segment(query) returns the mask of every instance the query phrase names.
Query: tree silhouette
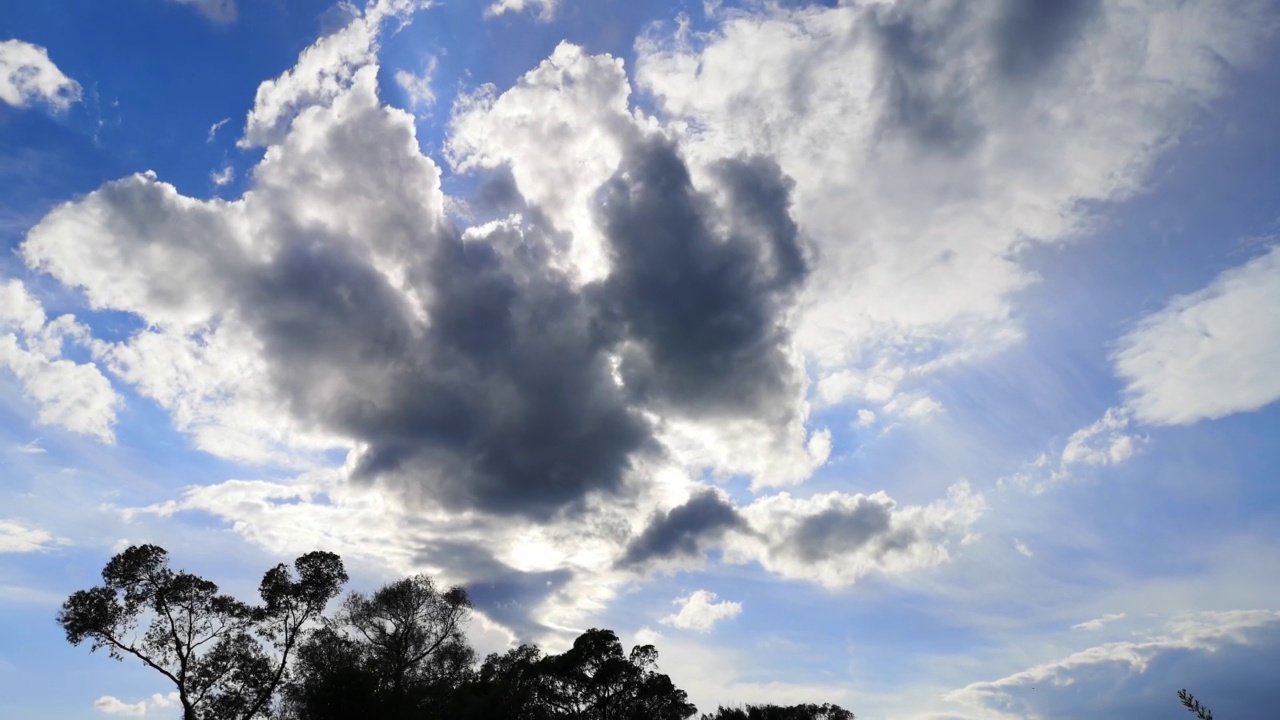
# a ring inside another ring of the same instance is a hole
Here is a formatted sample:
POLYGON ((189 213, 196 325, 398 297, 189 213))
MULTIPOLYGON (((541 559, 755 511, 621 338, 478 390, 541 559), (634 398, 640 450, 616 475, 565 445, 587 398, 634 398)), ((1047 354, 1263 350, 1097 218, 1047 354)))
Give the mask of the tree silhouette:
POLYGON ((831 704, 803 704, 791 706, 768 705, 748 705, 738 708, 726 708, 722 706, 713 714, 704 714, 700 720, 854 720, 854 714, 837 705, 831 704))
MULTIPOLYGON (((462 631, 472 609, 466 592, 458 586, 441 591, 427 575, 416 575, 386 584, 370 595, 352 592, 330 619, 321 615, 348 578, 339 556, 315 551, 266 571, 259 588, 261 604, 251 605, 219 592, 218 586, 205 578, 169 568, 167 551, 151 544, 128 548, 111 559, 102 570, 103 585, 72 593, 56 617, 72 645, 90 641, 92 652, 102 648, 119 661, 130 655, 162 675, 176 687, 184 720, 350 720, 686 720, 698 712, 685 693, 657 669, 658 651, 651 645, 639 645, 626 652, 614 631, 588 629, 562 654, 546 654, 532 644, 489 655, 481 665, 462 631)), ((835 705, 748 706, 701 716, 705 720, 853 720, 853 714, 835 705)))
POLYGON ((116 660, 132 655, 175 685, 185 720, 246 720, 266 714, 289 665, 291 655, 307 625, 339 591, 348 578, 339 556, 328 552, 312 552, 295 559, 293 571, 281 564, 266 573, 259 588, 263 604, 255 607, 220 593, 215 582, 168 567, 168 552, 154 544, 130 547, 112 558, 102 570, 103 585, 72 593, 56 617, 73 646, 89 640, 92 652, 103 648, 116 660))
POLYGON ((1210 709, 1204 706, 1197 700, 1185 689, 1180 689, 1177 694, 1178 698, 1187 709, 1194 714, 1201 720, 1215 720, 1210 709))
POLYGON ((371 595, 352 593, 325 628, 312 634, 301 647, 294 679, 284 691, 289 716, 307 720, 350 718, 357 707, 360 715, 384 718, 419 717, 429 709, 439 707, 443 697, 472 678, 475 655, 461 631, 472 607, 465 591, 457 586, 440 593, 431 578, 421 574, 386 584, 371 595))

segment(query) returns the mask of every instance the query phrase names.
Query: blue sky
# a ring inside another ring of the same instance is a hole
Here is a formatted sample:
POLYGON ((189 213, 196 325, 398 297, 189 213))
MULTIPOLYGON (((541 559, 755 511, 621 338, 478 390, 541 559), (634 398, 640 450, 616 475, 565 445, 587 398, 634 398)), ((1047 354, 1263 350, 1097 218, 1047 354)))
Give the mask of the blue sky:
POLYGON ((1280 702, 1273 671, 1280 648, 1280 405, 1280 226, 1278 6, 1271 0, 676 2, 549 0, 252 3, 233 0, 71 1, 0 9, 0 334, 0 703, 6 717, 170 716, 168 689, 146 669, 69 647, 52 620, 59 604, 129 543, 157 542, 182 566, 248 598, 265 568, 317 548, 341 553, 359 590, 416 571, 469 586, 478 608, 470 636, 482 653, 530 639, 555 650, 590 626, 658 646, 661 666, 703 711, 729 702, 838 702, 866 718, 1176 718, 1176 690, 1187 686, 1222 718, 1258 717, 1280 702))

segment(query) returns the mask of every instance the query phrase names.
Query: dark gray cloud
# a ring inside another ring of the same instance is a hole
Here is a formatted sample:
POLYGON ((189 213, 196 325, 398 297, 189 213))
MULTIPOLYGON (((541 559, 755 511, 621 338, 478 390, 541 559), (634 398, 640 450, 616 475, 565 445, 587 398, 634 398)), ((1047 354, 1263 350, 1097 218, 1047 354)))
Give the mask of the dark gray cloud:
POLYGON ((906 527, 894 531, 891 527, 893 505, 863 498, 855 508, 833 507, 806 518, 784 543, 786 550, 805 562, 813 562, 857 550, 872 544, 877 555, 910 547, 921 539, 914 528, 906 527))
POLYGON ((263 344, 278 386, 296 416, 366 443, 355 472, 356 478, 383 478, 416 496, 430 497, 451 506, 544 517, 579 502, 589 491, 616 492, 632 456, 651 442, 649 426, 628 403, 610 374, 604 339, 594 329, 591 308, 560 274, 547 270, 536 242, 522 243, 513 231, 502 231, 484 241, 466 242, 451 234, 439 240, 417 279, 430 296, 428 325, 417 322, 403 295, 383 275, 351 253, 322 245, 297 245, 282 253, 254 287, 246 315, 263 344))
POLYGON ((419 561, 434 564, 447 560, 452 568, 466 576, 462 582, 475 608, 516 634, 519 642, 532 642, 546 633, 547 627, 530 619, 530 613, 549 596, 559 590, 572 579, 573 573, 567 569, 538 572, 519 571, 495 559, 488 550, 472 544, 440 542, 434 543, 420 555, 419 561))
POLYGON ((1102 10, 1101 0, 1002 0, 998 3, 977 3, 966 0, 922 0, 875 7, 868 15, 868 28, 880 51, 879 87, 884 102, 879 131, 886 134, 906 133, 924 147, 956 153, 968 152, 982 140, 985 130, 975 110, 978 95, 1013 93, 1015 98, 1068 54, 1102 10))
POLYGON ((916 2, 880 6, 868 15, 870 31, 880 51, 879 86, 884 102, 880 124, 881 133, 905 133, 926 147, 958 153, 969 150, 980 140, 982 132, 972 108, 972 94, 976 79, 970 75, 967 64, 956 61, 957 31, 969 23, 973 2, 916 2))
POLYGON ((717 539, 730 529, 743 526, 744 522, 733 505, 725 501, 714 490, 707 490, 689 499, 686 503, 667 512, 655 515, 642 533, 630 542, 620 566, 630 566, 640 564, 650 560, 678 557, 694 557, 703 551, 703 543, 717 539))
POLYGON ((1102 5, 1101 0, 1004 0, 994 27, 995 54, 997 69, 1005 78, 1019 80, 1032 80, 1049 67, 1078 41, 1092 19, 1101 13, 1102 5))
POLYGON ((695 415, 748 412, 786 419, 801 380, 785 352, 789 337, 783 319, 796 290, 807 274, 799 232, 790 214, 790 182, 771 159, 737 158, 719 162, 712 171, 725 193, 727 207, 718 208, 709 196, 694 190, 687 167, 671 144, 652 137, 632 147, 617 173, 597 194, 598 219, 608 239, 613 267, 611 275, 594 289, 602 323, 618 342, 622 359, 619 370, 630 395, 639 403, 677 409, 695 415))
POLYGON ((362 443, 354 478, 383 481, 411 496, 455 507, 544 518, 577 509, 590 493, 618 494, 637 454, 660 452, 640 408, 678 409, 692 415, 742 413, 788 420, 800 378, 785 354, 784 313, 806 271, 796 226, 790 216, 790 184, 771 161, 736 158, 714 168, 727 208, 694 189, 683 161, 664 140, 638 142, 616 177, 601 189, 601 220, 616 264, 608 279, 582 290, 552 266, 555 238, 534 207, 523 229, 500 227, 482 238, 464 239, 454 230, 425 231, 407 277, 425 300, 419 308, 355 247, 299 228, 284 228, 289 240, 265 266, 235 262, 238 317, 256 333, 276 387, 295 417, 318 428, 362 443), (621 353, 622 386, 615 380, 610 355, 621 353))

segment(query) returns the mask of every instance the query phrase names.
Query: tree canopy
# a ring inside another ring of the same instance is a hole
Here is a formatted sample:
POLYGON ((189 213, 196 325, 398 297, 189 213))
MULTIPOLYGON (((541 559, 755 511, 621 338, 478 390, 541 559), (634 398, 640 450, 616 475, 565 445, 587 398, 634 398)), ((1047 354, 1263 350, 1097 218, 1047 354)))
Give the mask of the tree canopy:
MULTIPOLYGON (((463 587, 438 588, 431 577, 420 574, 387 583, 370 594, 351 592, 331 616, 323 613, 349 578, 338 555, 316 551, 266 571, 259 587, 260 602, 252 605, 220 592, 215 582, 169 567, 167 551, 152 544, 130 547, 109 560, 102 573, 103 584, 71 594, 56 617, 71 644, 106 650, 114 659, 136 658, 176 687, 184 720, 349 720, 356 717, 377 720, 687 720, 698 713, 685 692, 658 670, 658 651, 651 645, 637 645, 627 652, 613 630, 594 628, 582 633, 566 651, 553 655, 527 644, 478 660, 463 631, 473 611, 463 587)), ((750 705, 701 716, 702 720, 852 720, 853 714, 835 705, 750 705)))
POLYGON ((312 551, 296 559, 292 570, 283 564, 266 572, 260 585, 261 605, 251 605, 219 592, 217 584, 198 576, 169 568, 167 551, 155 545, 132 546, 112 558, 102 570, 103 585, 72 593, 56 617, 73 646, 90 640, 92 652, 103 648, 115 659, 133 656, 174 684, 186 720, 246 720, 267 715, 289 667, 292 654, 310 621, 316 619, 349 578, 338 555, 312 551))

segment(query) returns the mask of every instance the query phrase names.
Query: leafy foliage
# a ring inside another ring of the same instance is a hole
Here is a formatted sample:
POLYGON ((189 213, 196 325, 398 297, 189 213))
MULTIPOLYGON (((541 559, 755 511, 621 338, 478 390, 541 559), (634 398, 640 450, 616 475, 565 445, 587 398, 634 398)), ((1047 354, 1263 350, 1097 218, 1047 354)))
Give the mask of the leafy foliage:
POLYGON ((549 720, 553 718, 572 718, 586 720, 683 720, 697 713, 685 692, 675 687, 668 676, 656 671, 657 651, 652 645, 637 646, 626 654, 616 635, 610 630, 590 629, 577 638, 572 648, 559 655, 545 655, 534 646, 523 645, 502 655, 494 654, 486 658, 475 681, 461 688, 442 717, 455 718, 493 718, 503 720, 549 720))
POLYGON ((289 657, 307 624, 319 616, 328 600, 336 596, 348 577, 337 554, 312 552, 295 560, 296 577, 282 564, 265 573, 260 589, 263 605, 254 607, 222 593, 212 581, 168 567, 168 552, 154 544, 130 547, 112 558, 102 570, 103 585, 72 593, 56 618, 73 646, 89 640, 92 652, 104 648, 113 659, 136 658, 175 684, 185 720, 245 720, 266 715, 289 664, 289 657))
POLYGON ((854 714, 837 705, 831 704, 803 704, 791 706, 768 705, 747 705, 742 707, 728 708, 720 706, 715 714, 703 714, 700 720, 854 720, 854 714))
POLYGON ((1187 709, 1194 714, 1201 720, 1214 720, 1213 715, 1210 709, 1204 706, 1197 700, 1185 689, 1180 689, 1177 694, 1178 698, 1187 709))
POLYGON ((463 588, 454 587, 440 593, 429 576, 418 575, 385 585, 370 596, 354 592, 324 629, 312 634, 302 646, 294 679, 285 690, 286 710, 291 717, 313 719, 354 717, 355 710, 383 718, 420 717, 422 708, 438 705, 453 689, 471 678, 475 655, 461 631, 472 606, 463 588))
MULTIPOLYGON (((424 574, 387 583, 370 595, 352 592, 330 618, 322 613, 348 579, 339 556, 317 551, 267 570, 259 586, 260 604, 251 605, 221 593, 215 582, 169 567, 167 551, 153 545, 130 547, 107 562, 101 585, 71 594, 57 617, 72 645, 89 642, 92 652, 104 648, 113 659, 136 658, 176 686, 184 720, 348 720, 353 717, 380 720, 686 720, 698 712, 685 693, 658 669, 658 651, 651 645, 639 645, 626 652, 614 631, 588 629, 562 654, 547 654, 530 644, 489 656, 480 665, 463 632, 473 608, 463 587, 439 588, 424 574)), ((853 720, 853 714, 833 705, 764 706, 720 710, 702 720, 853 720)))

